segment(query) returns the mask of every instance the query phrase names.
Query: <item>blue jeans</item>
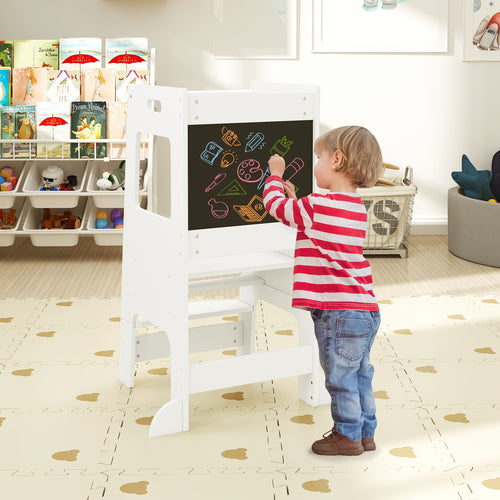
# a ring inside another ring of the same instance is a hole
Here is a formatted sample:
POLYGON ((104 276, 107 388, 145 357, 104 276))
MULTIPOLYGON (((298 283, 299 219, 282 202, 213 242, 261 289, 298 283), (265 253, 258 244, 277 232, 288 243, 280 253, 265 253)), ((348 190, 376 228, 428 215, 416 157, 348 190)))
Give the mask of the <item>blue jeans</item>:
POLYGON ((319 350, 320 362, 325 374, 325 385, 331 397, 331 411, 335 430, 353 441, 373 437, 377 425, 375 401, 372 386, 374 369, 369 360, 370 351, 380 324, 380 313, 360 310, 328 310, 312 309, 311 314, 314 324, 319 350))

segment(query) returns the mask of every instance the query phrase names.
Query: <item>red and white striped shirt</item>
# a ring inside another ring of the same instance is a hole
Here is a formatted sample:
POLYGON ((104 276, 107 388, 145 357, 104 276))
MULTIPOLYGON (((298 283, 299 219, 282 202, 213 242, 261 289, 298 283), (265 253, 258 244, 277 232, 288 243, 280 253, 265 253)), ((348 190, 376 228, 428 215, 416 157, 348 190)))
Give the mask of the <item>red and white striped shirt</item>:
POLYGON ((373 292, 373 283, 370 265, 363 255, 363 244, 366 232, 367 216, 366 210, 360 196, 355 193, 334 193, 324 194, 314 193, 297 201, 285 197, 282 180, 279 176, 269 176, 266 180, 264 191, 264 199, 265 207, 269 214, 286 225, 297 228, 292 306, 309 309, 340 309, 378 311, 378 304, 373 292))

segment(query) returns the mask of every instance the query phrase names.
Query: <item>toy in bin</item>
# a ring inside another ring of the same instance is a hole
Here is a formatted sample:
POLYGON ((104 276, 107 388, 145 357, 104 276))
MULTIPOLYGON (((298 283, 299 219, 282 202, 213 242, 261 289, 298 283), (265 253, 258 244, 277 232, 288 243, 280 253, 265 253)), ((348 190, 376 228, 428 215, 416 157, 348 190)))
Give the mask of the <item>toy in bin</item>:
POLYGON ((71 211, 59 212, 51 212, 51 209, 47 208, 43 209, 41 224, 42 229, 79 229, 81 226, 81 218, 74 215, 71 211))
POLYGON ((17 219, 16 218, 16 210, 12 208, 12 209, 7 210, 9 211, 0 209, 0 229, 13 229, 15 225, 17 219))
POLYGON ((96 180, 96 184, 99 189, 106 190, 113 190, 124 189, 125 175, 124 164, 125 166, 125 161, 123 160, 118 167, 110 171, 103 170, 102 178, 96 180))
POLYGON ((39 191, 73 191, 77 183, 77 177, 74 175, 69 175, 65 180, 63 169, 55 165, 50 165, 42 171, 42 187, 39 191))
POLYGON ((14 190, 15 186, 17 185, 18 179, 17 177, 13 175, 13 170, 9 167, 4 167, 0 170, 1 180, 0 187, 0 191, 10 191, 14 190))
POLYGON ((97 212, 95 225, 96 229, 112 229, 110 228, 119 229, 123 229, 123 213, 122 209, 117 208, 112 210, 109 214, 105 211, 101 210, 97 212))

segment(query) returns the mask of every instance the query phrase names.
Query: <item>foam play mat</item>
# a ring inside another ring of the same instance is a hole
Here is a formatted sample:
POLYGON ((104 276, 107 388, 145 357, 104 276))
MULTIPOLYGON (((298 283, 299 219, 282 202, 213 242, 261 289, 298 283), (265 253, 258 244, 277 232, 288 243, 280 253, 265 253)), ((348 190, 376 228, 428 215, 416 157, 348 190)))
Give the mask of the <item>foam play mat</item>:
MULTIPOLYGON (((298 381, 295 377, 195 394, 190 397, 190 431, 151 439, 147 430, 155 413, 169 397, 170 365, 168 358, 138 364, 133 390, 118 381, 120 298, 0 299, 0 443, 0 489, 2 498, 155 499, 231 498, 280 500, 288 498, 391 499, 477 499, 500 498, 500 461, 496 443, 500 442, 500 297, 430 296, 379 299, 383 321, 370 357, 375 368, 374 386, 379 424, 376 435, 377 450, 354 457, 315 456, 309 447, 332 426, 329 404, 313 408, 298 399, 298 381)), ((260 303, 256 332, 256 350, 274 350, 299 344, 294 317, 266 303, 260 303)), ((192 363, 236 355, 234 348, 191 355, 192 363)), ((237 319, 231 316, 209 320, 227 322, 237 319)))

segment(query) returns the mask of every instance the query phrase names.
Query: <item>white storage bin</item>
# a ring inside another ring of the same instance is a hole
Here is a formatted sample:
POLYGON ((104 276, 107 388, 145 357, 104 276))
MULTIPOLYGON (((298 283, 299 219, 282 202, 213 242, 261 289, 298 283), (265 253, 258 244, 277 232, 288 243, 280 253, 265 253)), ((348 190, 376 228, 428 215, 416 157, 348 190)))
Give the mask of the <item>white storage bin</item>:
POLYGON ((4 167, 8 167, 12 168, 14 176, 18 177, 18 181, 15 187, 12 191, 0 191, 0 209, 8 209, 13 207, 17 195, 20 191, 20 187, 25 176, 26 172, 25 165, 25 161, 0 160, 0 170, 4 167))
POLYGON ((101 246, 121 246, 123 243, 123 229, 116 229, 112 228, 108 229, 96 229, 96 216, 98 212, 102 210, 106 212, 109 218, 110 213, 113 208, 123 208, 121 207, 114 207, 105 209, 96 207, 92 200, 88 200, 87 207, 85 214, 85 233, 93 235, 96 245, 101 246))
POLYGON ((4 227, 0 227, 0 247, 5 247, 13 245, 15 241, 16 235, 19 233, 21 220, 24 218, 27 208, 29 204, 24 197, 17 197, 14 202, 12 206, 6 209, 1 209, 7 211, 13 209, 17 212, 15 213, 16 219, 15 223, 11 229, 5 229, 4 227))
MULTIPOLYGON (((101 178, 103 171, 110 171, 119 167, 122 160, 113 160, 106 162, 93 160, 88 163, 88 178, 86 190, 88 194, 92 196, 94 203, 97 208, 123 208, 124 204, 124 189, 120 188, 116 190, 103 190, 97 187, 96 181, 101 178)), ((147 160, 141 160, 140 164, 141 171, 142 173, 140 178, 139 193, 140 198, 147 195, 147 160)))
POLYGON ((34 208, 73 208, 77 206, 85 184, 88 169, 86 161, 78 160, 49 161, 28 161, 25 167, 27 170, 26 179, 22 190, 25 194, 29 195, 31 203, 34 208), (77 184, 72 191, 41 191, 42 185, 42 171, 52 164, 61 167, 64 172, 65 179, 70 175, 76 175, 77 179, 77 184))
POLYGON ((50 207, 51 212, 62 212, 69 210, 76 216, 81 219, 81 224, 79 229, 41 229, 41 222, 43 215, 43 209, 31 206, 27 213, 25 221, 23 225, 23 231, 28 234, 34 246, 74 246, 78 243, 79 237, 83 229, 84 218, 86 199, 82 197, 76 207, 50 207))

